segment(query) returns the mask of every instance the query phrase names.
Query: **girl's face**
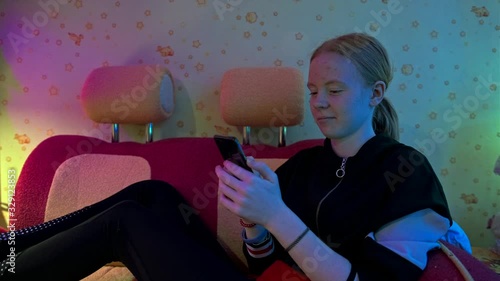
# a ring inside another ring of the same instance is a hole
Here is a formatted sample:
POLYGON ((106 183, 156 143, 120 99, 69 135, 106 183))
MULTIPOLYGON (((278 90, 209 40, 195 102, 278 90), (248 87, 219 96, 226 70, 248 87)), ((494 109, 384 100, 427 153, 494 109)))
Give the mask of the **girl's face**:
POLYGON ((354 65, 346 58, 336 53, 330 52, 326 52, 320 54, 311 61, 308 80, 308 87, 311 93, 309 102, 311 111, 316 123, 326 138, 337 139, 343 139, 354 136, 362 137, 368 134, 373 134, 372 122, 373 108, 371 104, 371 99, 373 90, 371 86, 366 86, 363 78, 354 65))

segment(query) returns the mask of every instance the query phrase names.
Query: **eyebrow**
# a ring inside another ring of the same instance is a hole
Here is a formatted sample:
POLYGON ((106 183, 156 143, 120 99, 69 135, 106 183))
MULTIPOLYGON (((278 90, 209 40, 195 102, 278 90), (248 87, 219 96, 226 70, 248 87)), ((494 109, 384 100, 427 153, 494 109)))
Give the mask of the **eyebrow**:
MULTIPOLYGON (((344 86, 347 85, 343 82, 338 80, 330 80, 326 82, 325 85, 328 85, 326 86, 333 84, 340 84, 344 86)), ((307 83, 307 87, 314 86, 316 86, 313 83, 309 82, 307 83)))

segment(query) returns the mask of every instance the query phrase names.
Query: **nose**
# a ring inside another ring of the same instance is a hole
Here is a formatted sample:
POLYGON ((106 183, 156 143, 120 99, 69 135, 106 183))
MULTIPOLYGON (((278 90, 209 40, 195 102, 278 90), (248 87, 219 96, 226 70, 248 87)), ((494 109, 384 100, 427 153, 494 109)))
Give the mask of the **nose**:
POLYGON ((314 108, 321 109, 327 108, 329 105, 328 101, 324 92, 325 91, 318 91, 316 94, 311 96, 310 99, 310 105, 314 107, 314 108))

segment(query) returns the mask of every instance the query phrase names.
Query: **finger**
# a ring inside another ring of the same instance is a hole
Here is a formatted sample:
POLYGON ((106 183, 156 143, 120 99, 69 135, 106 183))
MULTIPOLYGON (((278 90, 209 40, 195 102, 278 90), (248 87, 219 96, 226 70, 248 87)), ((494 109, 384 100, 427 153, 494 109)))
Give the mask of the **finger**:
MULTIPOLYGON (((248 162, 251 161, 255 161, 254 157, 252 156, 247 156, 247 164, 248 166, 248 162)), ((256 177, 261 177, 260 173, 257 171, 253 169, 252 168, 254 175, 258 176, 256 177)))
POLYGON ((273 183, 278 183, 278 181, 277 177, 275 173, 266 163, 260 161, 256 161, 253 157, 251 158, 247 158, 249 167, 258 172, 262 177, 263 178, 273 183))
POLYGON ((251 179, 254 175, 250 172, 243 168, 227 160, 223 162, 223 167, 228 170, 229 174, 230 173, 242 181, 247 181, 251 179))
POLYGON ((225 196, 230 200, 234 202, 235 202, 238 200, 239 196, 238 192, 232 188, 233 187, 227 185, 223 182, 220 179, 219 182, 219 193, 223 194, 225 196))
POLYGON ((238 183, 238 179, 235 178, 225 167, 217 166, 216 167, 215 172, 219 179, 227 185, 233 187, 238 183))
POLYGON ((231 212, 235 214, 237 214, 236 211, 237 208, 236 207, 237 205, 229 198, 222 193, 220 193, 219 196, 218 200, 221 205, 231 212))

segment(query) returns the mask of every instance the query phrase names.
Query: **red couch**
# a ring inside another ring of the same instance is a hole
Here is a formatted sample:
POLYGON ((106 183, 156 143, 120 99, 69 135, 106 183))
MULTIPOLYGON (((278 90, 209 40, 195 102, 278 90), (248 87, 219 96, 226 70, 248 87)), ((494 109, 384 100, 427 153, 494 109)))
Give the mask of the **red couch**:
MULTIPOLYGON (((40 143, 29 156, 24 165, 17 182, 15 198, 16 205, 14 216, 17 228, 38 224, 47 219, 46 207, 57 208, 75 199, 67 196, 81 197, 87 193, 96 193, 85 188, 85 180, 78 191, 59 197, 51 192, 58 181, 63 183, 74 179, 76 174, 86 167, 93 169, 92 173, 101 173, 114 174, 106 170, 107 167, 97 167, 81 160, 72 163, 73 167, 70 171, 61 172, 61 168, 70 160, 85 156, 113 157, 120 156, 134 156, 133 161, 142 160, 135 166, 139 171, 141 165, 147 167, 141 173, 150 178, 167 181, 177 188, 182 195, 200 211, 201 217, 212 231, 218 236, 222 244, 230 250, 227 244, 235 244, 238 249, 241 242, 224 236, 222 231, 234 227, 240 232, 239 225, 225 221, 217 205, 216 192, 217 181, 213 168, 223 161, 212 138, 180 138, 166 139, 144 144, 135 142, 109 143, 96 138, 80 136, 54 136, 40 143), (55 178, 63 178, 62 182, 55 178)), ((277 165, 301 149, 322 143, 322 140, 309 140, 298 142, 282 148, 266 145, 247 145, 243 147, 247 154, 267 161, 273 165, 277 165)), ((429 253, 429 263, 422 280, 465 280, 459 267, 441 249, 429 253)), ((487 281, 500 280, 498 276, 469 254, 451 245, 446 244, 463 265, 462 269, 470 273, 474 279, 487 281)), ((301 280, 299 275, 280 263, 276 263, 258 280, 281 280, 285 274, 292 280, 301 280)), ((95 275, 87 280, 128 280, 132 275, 119 279, 106 271, 106 274, 95 275)), ((95 201, 107 196, 106 192, 114 192, 109 190, 90 199, 95 201)), ((107 182, 104 178, 87 179, 94 182, 107 182)), ((123 270, 127 269, 114 265, 107 265, 123 270)), ((71 210, 60 210, 61 214, 71 210)), ((137 173, 132 170, 126 173, 137 173)), ((57 210, 52 216, 58 215, 57 210)), ((118 163, 123 165, 128 163, 118 163)))

